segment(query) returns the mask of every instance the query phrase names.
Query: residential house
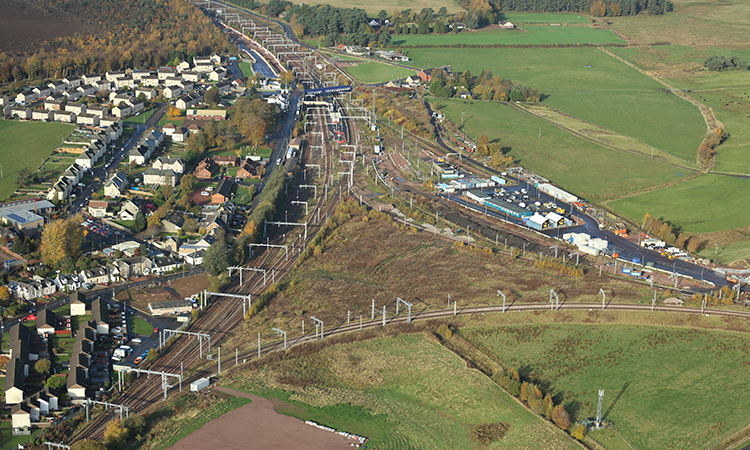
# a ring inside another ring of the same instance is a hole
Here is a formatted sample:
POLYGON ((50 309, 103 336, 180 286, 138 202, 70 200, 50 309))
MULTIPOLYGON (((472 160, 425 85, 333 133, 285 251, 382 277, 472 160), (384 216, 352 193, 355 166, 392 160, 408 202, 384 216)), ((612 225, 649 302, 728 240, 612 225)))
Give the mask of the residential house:
POLYGON ((187 139, 188 133, 186 129, 182 127, 177 127, 170 135, 171 140, 174 142, 185 142, 187 139))
POLYGON ((83 82, 84 81, 80 78, 76 77, 66 77, 61 80, 66 83, 67 87, 76 87, 80 86, 83 82))
POLYGON ((57 122, 72 123, 76 123, 76 114, 72 112, 64 111, 56 111, 52 110, 52 120, 57 122))
MULTIPOLYGON (((96 326, 96 335, 108 335, 109 333, 108 310, 106 302, 99 297, 92 302, 91 306, 92 322, 94 322, 96 326)), ((119 269, 115 268, 117 271, 119 280, 119 269)), ((110 266, 108 267, 114 268, 114 266, 110 266)))
POLYGON ((175 102, 175 107, 182 110, 190 108, 202 102, 204 98, 202 93, 196 91, 182 96, 175 102))
POLYGON ((176 173, 183 173, 185 168, 184 162, 179 158, 168 156, 162 156, 164 157, 159 157, 153 162, 152 167, 157 169, 162 170, 170 169, 176 173))
POLYGON ((83 103, 69 102, 65 105, 65 110, 68 111, 74 112, 78 115, 86 113, 86 111, 87 105, 83 103))
POLYGON ((108 134, 111 141, 115 140, 121 137, 123 132, 123 131, 122 127, 118 124, 114 124, 106 127, 107 128, 103 131, 107 134, 108 134))
POLYGON ((235 166, 237 163, 237 157, 234 155, 215 155, 213 159, 216 164, 222 166, 235 166))
POLYGON ((107 116, 100 118, 100 120, 99 127, 106 127, 114 125, 120 125, 121 127, 122 122, 122 118, 111 116, 107 116))
POLYGON ((177 211, 173 211, 166 216, 162 220, 162 227, 165 232, 172 233, 179 233, 181 230, 184 223, 184 217, 182 213, 177 211))
POLYGON ((63 81, 53 81, 49 83, 48 82, 47 87, 51 89, 50 90, 52 94, 59 93, 63 91, 69 87, 67 83, 63 81))
POLYGON ((140 81, 140 84, 144 87, 149 87, 151 88, 158 87, 160 83, 158 76, 152 75, 151 75, 143 77, 140 81))
POLYGON ((181 61, 177 66, 176 69, 179 71, 183 72, 184 75, 185 71, 189 70, 191 66, 189 62, 185 61, 181 61))
POLYGON ((102 76, 97 74, 86 74, 81 76, 82 83, 89 83, 98 82, 102 80, 102 76))
POLYGON ((193 82, 185 80, 183 80, 177 85, 182 88, 183 92, 189 92, 193 90, 194 86, 193 82))
POLYGON ((209 80, 214 81, 220 81, 224 79, 227 75, 227 70, 223 68, 217 68, 209 72, 209 80))
POLYGON ((62 93, 65 98, 70 102, 74 102, 78 100, 83 97, 83 94, 75 88, 70 88, 62 93))
POLYGON ((90 169, 93 167, 97 160, 95 152, 91 150, 87 150, 81 154, 76 158, 75 163, 81 167, 85 169, 90 169))
POLYGON ((179 181, 181 174, 175 173, 173 170, 169 169, 162 170, 152 167, 143 172, 143 183, 146 185, 165 185, 174 187, 179 181))
POLYGON ((52 94, 52 92, 50 88, 46 86, 40 86, 32 88, 32 92, 36 94, 37 98, 43 98, 48 96, 52 94))
POLYGON ((118 198, 123 195, 127 188, 127 179, 126 175, 122 172, 115 172, 107 179, 104 185, 104 193, 105 197, 118 198))
MULTIPOLYGON (((12 357, 6 365, 5 386, 5 403, 9 405, 18 404, 22 402, 24 398, 25 376, 25 368, 27 371, 27 366, 23 361, 16 357, 12 357)), ((28 328, 21 324, 20 324, 17 326, 28 328)))
POLYGON ((200 73, 191 71, 184 71, 186 72, 182 72, 182 79, 185 81, 189 81, 195 83, 201 81, 202 76, 200 73))
POLYGON ((126 279, 141 277, 141 276, 149 274, 152 266, 151 260, 144 256, 132 256, 134 257, 124 258, 119 260, 114 264, 117 264, 119 268, 121 278, 126 279))
POLYGON ((208 158, 201 161, 198 165, 195 171, 195 175, 198 179, 205 180, 213 178, 213 174, 214 164, 213 160, 208 158))
POLYGON ((133 79, 139 82, 144 78, 152 75, 153 74, 149 71, 145 71, 135 70, 131 72, 131 77, 132 75, 133 79))
POLYGON ((166 80, 168 78, 173 77, 177 75, 176 71, 170 67, 160 67, 157 71, 157 75, 159 80, 162 81, 166 80))
MULTIPOLYGON (((11 420, 12 434, 21 435, 31 434, 31 421, 32 423, 31 409, 28 401, 24 401, 14 405, 11 409, 11 420)), ((38 416, 35 420, 38 421, 38 416)))
POLYGON ((211 63, 198 63, 200 64, 195 64, 195 67, 192 69, 196 72, 203 73, 208 73, 213 71, 215 66, 211 63))
MULTIPOLYGON (((172 85, 174 86, 168 86, 163 89, 162 93, 165 98, 176 98, 182 94, 183 92, 182 87, 177 85, 172 85)), ((176 105, 175 103, 175 105, 178 109, 183 109, 176 105)))
POLYGON ((224 95, 229 94, 231 90, 233 85, 231 80, 225 80, 217 83, 215 85, 219 93, 219 94, 224 95))
POLYGON ((237 173, 237 178, 254 178, 259 176, 260 165, 257 161, 253 161, 248 159, 244 159, 241 163, 239 169, 237 173))
POLYGON ((120 78, 123 78, 127 76, 127 73, 124 71, 108 71, 105 75, 106 80, 112 82, 120 78))
MULTIPOLYGON (((65 274, 59 273, 54 281, 59 291, 67 293, 77 291, 81 286, 80 279, 77 274, 65 274)), ((84 305, 84 312, 85 310, 85 303, 84 305)))
POLYGON ((199 224, 199 228, 205 230, 207 235, 218 235, 224 232, 226 228, 226 220, 227 216, 223 214, 219 213, 213 213, 207 215, 199 224))
POLYGON ((44 101, 44 109, 50 111, 58 111, 66 109, 62 106, 62 101, 54 99, 55 98, 49 97, 44 101))
POLYGON ((123 102, 119 104, 119 105, 112 108, 112 115, 116 117, 120 117, 120 118, 128 116, 132 114, 132 106, 128 105, 123 102))
POLYGON ((16 117, 20 119, 31 119, 32 115, 32 110, 28 107, 19 106, 17 107, 11 107, 9 117, 16 117))
POLYGON ((131 113, 138 113, 144 109, 145 105, 145 101, 141 99, 134 99, 131 103, 131 113))
POLYGON ((226 202, 229 198, 231 192, 232 186, 232 181, 228 179, 222 179, 219 183, 216 188, 213 192, 211 196, 211 202, 217 204, 226 202))
POLYGON ((92 114, 87 114, 77 114, 77 123, 81 125, 99 126, 100 122, 100 116, 92 114))
POLYGON ((131 149, 128 154, 129 159, 129 163, 133 163, 135 161, 136 164, 140 166, 145 164, 150 158, 152 154, 152 150, 149 146, 145 145, 140 145, 131 149))
POLYGON ((107 284, 111 281, 117 281, 119 278, 119 271, 113 271, 113 266, 104 266, 82 271, 80 274, 81 280, 86 283, 95 284, 107 284))
POLYGON ((194 123, 190 125, 187 128, 188 133, 193 134, 198 134, 196 133, 200 132, 200 127, 196 124, 194 123))
POLYGON ((501 26, 506 29, 511 29, 515 28, 515 25, 512 23, 508 21, 504 21, 506 22, 501 23, 501 26))
POLYGON ((68 395, 73 403, 80 404, 86 400, 86 392, 87 384, 86 369, 81 366, 75 366, 75 368, 72 363, 70 369, 67 375, 66 386, 68 395))
POLYGON ((75 89, 83 96, 88 96, 95 95, 98 91, 98 89, 96 85, 88 84, 84 84, 75 89))
POLYGON ((180 76, 172 76, 174 77, 169 77, 162 81, 166 88, 167 87, 176 86, 180 85, 182 81, 182 77, 180 76))
POLYGON ((207 120, 209 119, 217 121, 225 120, 227 116, 227 110, 209 109, 187 109, 186 112, 186 116, 188 119, 201 120, 207 120))
POLYGON ((5 94, 1 95, 0 96, 0 106, 4 107, 9 105, 10 103, 11 98, 9 95, 5 94))
POLYGON ((194 265, 202 265, 202 259, 206 251, 201 249, 202 250, 197 250, 187 254, 182 255, 183 259, 187 264, 194 265))
POLYGON ((134 87, 138 84, 138 80, 133 79, 131 76, 125 76, 117 79, 113 81, 113 83, 116 89, 130 88, 134 87))
POLYGON ((151 269, 152 273, 161 274, 171 272, 183 266, 171 257, 166 255, 158 255, 151 260, 153 264, 151 269))
MULTIPOLYGON (((70 301, 70 316, 79 316, 86 315, 86 308, 85 297, 81 292, 77 292, 71 296, 70 301)), ((81 278, 78 274, 74 275, 78 281, 79 288, 82 282, 81 278)))
POLYGON ((63 201, 68 198, 72 189, 72 185, 68 181, 64 179, 59 179, 50 189, 48 193, 46 198, 51 201, 63 201))
POLYGON ((106 212, 109 204, 107 201, 90 200, 88 206, 88 210, 90 215, 97 218, 101 218, 106 216, 106 212))
POLYGON ((87 106, 87 108, 86 113, 96 115, 101 119, 108 115, 109 111, 107 107, 98 105, 95 105, 91 106, 87 106))
POLYGON ((38 335, 54 335, 57 323, 57 319, 55 313, 51 310, 47 308, 40 311, 39 310, 36 328, 38 335))
POLYGON ((17 104, 23 105, 28 104, 34 102, 38 98, 39 98, 38 94, 31 90, 27 90, 21 92, 16 95, 15 100, 17 104))
POLYGON ((52 111, 44 109, 31 109, 31 119, 41 121, 52 121, 53 119, 52 111))
POLYGON ((133 201, 129 201, 123 205, 120 210, 119 215, 120 219, 129 221, 134 220, 136 216, 140 209, 138 205, 136 205, 133 201))
POLYGON ((140 87, 136 88, 135 93, 136 97, 140 97, 142 94, 144 99, 151 100, 154 98, 158 95, 157 91, 151 87, 140 87))

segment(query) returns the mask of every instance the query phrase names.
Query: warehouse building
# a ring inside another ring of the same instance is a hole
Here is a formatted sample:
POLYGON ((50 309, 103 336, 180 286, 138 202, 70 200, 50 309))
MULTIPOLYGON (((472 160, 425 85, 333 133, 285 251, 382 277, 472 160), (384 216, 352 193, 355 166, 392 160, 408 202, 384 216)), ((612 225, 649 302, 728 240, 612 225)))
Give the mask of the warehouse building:
POLYGON ((559 200, 569 203, 577 202, 579 200, 578 197, 559 188, 548 183, 541 183, 536 185, 539 190, 546 193, 551 196, 559 200))
POLYGON ((492 197, 484 192, 479 190, 470 190, 466 191, 464 195, 471 200, 483 204, 487 200, 491 199, 492 197))
POLYGON ((513 217, 520 218, 529 217, 533 215, 531 211, 524 209, 517 205, 500 200, 496 199, 489 199, 483 203, 488 207, 494 209, 513 217))
POLYGON ((174 301, 154 302, 148 303, 148 308, 152 315, 156 316, 172 314, 179 314, 192 311, 193 307, 192 302, 185 300, 178 300, 174 301))

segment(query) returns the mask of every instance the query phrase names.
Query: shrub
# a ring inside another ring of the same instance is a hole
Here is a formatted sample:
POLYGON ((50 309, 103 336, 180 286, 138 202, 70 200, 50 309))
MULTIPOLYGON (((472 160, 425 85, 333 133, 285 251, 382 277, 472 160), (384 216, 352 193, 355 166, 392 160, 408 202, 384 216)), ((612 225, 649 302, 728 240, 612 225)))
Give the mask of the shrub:
POLYGON ((571 422, 569 414, 565 408, 561 404, 555 407, 552 415, 552 419, 555 424, 561 429, 566 430, 570 427, 571 422))
POLYGON ((500 422, 491 423, 476 425, 470 429, 470 435, 472 439, 482 445, 486 445, 502 438, 507 432, 509 428, 508 424, 500 422))
POLYGON ((579 440, 583 440, 588 431, 586 426, 582 424, 574 424, 569 428, 569 432, 572 437, 579 440))

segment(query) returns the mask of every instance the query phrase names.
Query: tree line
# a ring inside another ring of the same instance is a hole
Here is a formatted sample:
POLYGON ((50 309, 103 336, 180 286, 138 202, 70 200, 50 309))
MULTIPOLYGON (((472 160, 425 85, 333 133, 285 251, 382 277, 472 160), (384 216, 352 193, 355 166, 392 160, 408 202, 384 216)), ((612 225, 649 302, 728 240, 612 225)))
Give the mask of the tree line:
POLYGON ((436 69, 431 72, 431 81, 429 89, 432 94, 440 98, 450 98, 459 96, 462 91, 470 91, 481 100, 508 101, 516 101, 537 102, 541 100, 541 93, 535 88, 530 88, 492 74, 490 70, 483 70, 478 76, 474 77, 469 70, 462 73, 456 73, 450 74, 442 70, 436 69))
POLYGON ((709 55, 704 61, 704 66, 707 70, 714 71, 739 70, 748 70, 748 64, 746 60, 741 59, 737 56, 726 57, 717 55, 709 55))
POLYGON ((60 3, 50 0, 39 0, 79 17, 106 31, 96 34, 64 36, 49 40, 38 48, 29 48, 24 52, 12 55, 0 52, 0 83, 14 82, 27 79, 60 78, 95 72, 100 73, 128 68, 155 68, 191 56, 230 51, 232 47, 228 38, 197 8, 185 0, 132 0, 125 2, 114 0, 104 0, 93 2, 70 0, 60 3))
POLYGON ((673 10, 672 0, 619 0, 615 1, 603 0, 474 0, 461 0, 460 4, 465 7, 478 3, 488 2, 496 13, 503 11, 536 12, 588 12, 595 16, 632 16, 643 12, 653 15, 661 15, 673 10))

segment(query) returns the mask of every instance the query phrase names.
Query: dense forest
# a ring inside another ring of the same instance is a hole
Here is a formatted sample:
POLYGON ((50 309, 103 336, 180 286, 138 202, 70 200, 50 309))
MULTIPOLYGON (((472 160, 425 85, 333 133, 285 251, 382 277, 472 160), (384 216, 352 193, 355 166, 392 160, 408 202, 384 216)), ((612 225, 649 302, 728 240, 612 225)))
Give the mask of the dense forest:
POLYGON ((93 72, 104 72, 128 67, 141 68, 152 68, 171 63, 192 55, 203 55, 215 52, 223 53, 231 49, 230 41, 200 10, 185 0, 101 0, 94 2, 83 0, 33 0, 77 16, 106 30, 98 35, 80 35, 57 38, 37 48, 28 48, 25 53, 10 54, 0 53, 0 82, 10 82, 28 79, 57 78, 93 72))

